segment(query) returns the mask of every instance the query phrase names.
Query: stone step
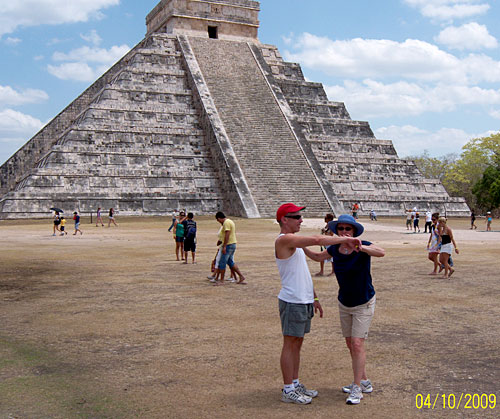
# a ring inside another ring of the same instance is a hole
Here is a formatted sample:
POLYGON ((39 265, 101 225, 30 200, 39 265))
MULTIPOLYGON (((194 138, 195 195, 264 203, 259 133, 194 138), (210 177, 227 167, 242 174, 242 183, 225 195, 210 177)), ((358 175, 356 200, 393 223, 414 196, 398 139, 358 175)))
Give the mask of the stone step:
POLYGON ((323 118, 346 119, 351 119, 344 105, 342 104, 326 103, 328 104, 320 103, 304 103, 304 101, 301 103, 292 103, 290 100, 289 103, 294 113, 300 117, 307 117, 313 114, 323 118))
POLYGON ((146 95, 148 99, 157 97, 160 98, 157 102, 164 103, 177 103, 174 101, 160 100, 165 97, 169 99, 176 98, 179 103, 183 103, 192 104, 192 92, 188 89, 172 92, 168 92, 166 88, 162 89, 157 86, 154 89, 149 86, 140 86, 134 85, 134 87, 129 89, 124 89, 117 85, 110 85, 98 95, 104 99, 127 100, 135 100, 137 96, 146 95))
POLYGON ((283 200, 307 200, 328 211, 329 206, 292 133, 289 126, 276 102, 276 100, 246 43, 230 42, 219 40, 211 40, 191 37, 189 40, 239 162, 261 215, 272 215, 283 200), (298 182, 294 181, 295 173, 299 173, 301 186, 297 187, 298 182), (283 181, 281 175, 288 173, 289 183, 283 181))
POLYGON ((344 144, 348 145, 352 144, 363 145, 393 145, 392 141, 383 139, 352 136, 348 135, 344 136, 338 136, 334 137, 326 135, 318 134, 309 134, 308 137, 309 142, 313 143, 322 144, 344 144))

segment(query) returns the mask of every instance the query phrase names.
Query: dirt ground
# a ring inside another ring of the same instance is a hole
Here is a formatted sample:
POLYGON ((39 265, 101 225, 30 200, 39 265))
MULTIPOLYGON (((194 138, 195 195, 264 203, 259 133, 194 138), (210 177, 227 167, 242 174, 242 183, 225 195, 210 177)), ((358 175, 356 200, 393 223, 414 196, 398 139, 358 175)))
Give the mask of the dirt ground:
MULTIPOLYGON (((312 332, 306 337, 302 353, 301 380, 321 393, 308 407, 280 403, 281 375, 279 365, 281 335, 277 300, 280 284, 274 258, 273 243, 279 228, 272 220, 235 220, 239 239, 236 260, 250 284, 212 287, 207 280, 219 226, 212 217, 198 219, 197 265, 176 262, 169 218, 117 218, 118 227, 97 227, 82 219, 83 236, 52 237, 51 220, 0 221, 0 418, 278 418, 299 417, 327 418, 500 417, 500 407, 491 408, 494 393, 499 399, 500 365, 500 232, 468 231, 468 219, 451 220, 460 254, 454 257, 456 272, 450 280, 427 276, 431 269, 426 250, 428 235, 407 233, 403 219, 360 220, 367 227, 363 237, 387 249, 385 258, 373 259, 372 268, 378 303, 367 344, 367 369, 375 390, 357 406, 347 406, 340 388, 352 381, 350 359, 341 335, 336 304, 337 284, 333 276, 314 277, 315 288, 325 309, 325 318, 314 317, 312 332), (461 407, 450 410, 454 396, 457 406, 462 393, 461 407)), ((318 233, 322 220, 306 220, 301 233, 318 233)), ((309 262, 312 273, 318 272, 318 263, 309 262)), ((484 230, 484 220, 478 220, 479 227, 484 230)))

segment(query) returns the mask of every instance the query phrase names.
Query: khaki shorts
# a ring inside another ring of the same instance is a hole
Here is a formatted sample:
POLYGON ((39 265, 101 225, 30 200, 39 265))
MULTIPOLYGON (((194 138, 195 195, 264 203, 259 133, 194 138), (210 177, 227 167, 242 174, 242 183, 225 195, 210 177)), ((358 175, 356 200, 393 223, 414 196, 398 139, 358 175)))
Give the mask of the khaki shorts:
POLYGON ((374 314, 376 299, 375 295, 373 298, 366 303, 355 307, 347 307, 339 302, 339 310, 342 333, 344 337, 348 337, 367 338, 371 322, 374 314))

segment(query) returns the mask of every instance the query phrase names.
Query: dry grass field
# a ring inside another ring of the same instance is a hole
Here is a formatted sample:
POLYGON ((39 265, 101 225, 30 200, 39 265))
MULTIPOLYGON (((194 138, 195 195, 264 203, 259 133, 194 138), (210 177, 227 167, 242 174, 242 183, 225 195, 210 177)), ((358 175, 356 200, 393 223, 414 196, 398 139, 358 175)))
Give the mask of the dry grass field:
MULTIPOLYGON (((341 335, 336 304, 337 284, 334 277, 313 278, 325 312, 325 318, 314 317, 312 332, 306 337, 302 353, 301 380, 321 393, 308 407, 280 403, 281 375, 279 365, 281 334, 276 297, 280 287, 272 246, 279 227, 270 220, 236 220, 239 241, 235 257, 249 284, 212 287, 206 279, 214 252, 218 225, 212 217, 198 219, 198 263, 185 265, 175 261, 169 218, 117 218, 118 227, 97 227, 82 219, 83 236, 52 237, 51 220, 0 221, 0 418, 286 418, 293 417, 326 418, 500 417, 500 408, 473 408, 473 395, 494 394, 499 398, 500 366, 500 232, 469 231, 467 219, 450 220, 461 253, 454 258, 456 271, 451 280, 428 276, 432 266, 426 256, 427 234, 408 234, 403 219, 360 220, 367 228, 363 238, 386 248, 386 257, 373 260, 372 269, 377 296, 377 308, 367 344, 368 373, 376 389, 357 406, 347 406, 340 387, 352 381, 350 359, 341 335), (417 394, 428 396, 435 409, 416 407, 417 394), (449 409, 454 394, 457 404, 461 394, 465 395, 458 410, 449 409)), ((305 220, 301 234, 317 234, 322 220, 305 220)), ((310 261, 311 272, 317 272, 318 264, 310 261)), ((72 233, 72 223, 66 227, 72 233)))

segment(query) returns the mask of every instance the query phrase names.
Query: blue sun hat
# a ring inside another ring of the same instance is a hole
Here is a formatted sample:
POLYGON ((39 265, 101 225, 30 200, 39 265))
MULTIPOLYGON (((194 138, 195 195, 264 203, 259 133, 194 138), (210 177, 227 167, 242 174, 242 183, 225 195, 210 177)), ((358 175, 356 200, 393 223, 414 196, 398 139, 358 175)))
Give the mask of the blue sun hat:
POLYGON ((352 225, 355 229, 354 235, 352 236, 356 237, 360 236, 363 232, 364 231, 364 227, 359 223, 355 220, 355 218, 350 215, 346 214, 342 214, 344 215, 340 215, 338 219, 334 221, 330 221, 328 224, 328 228, 337 235, 337 226, 339 223, 352 225))

